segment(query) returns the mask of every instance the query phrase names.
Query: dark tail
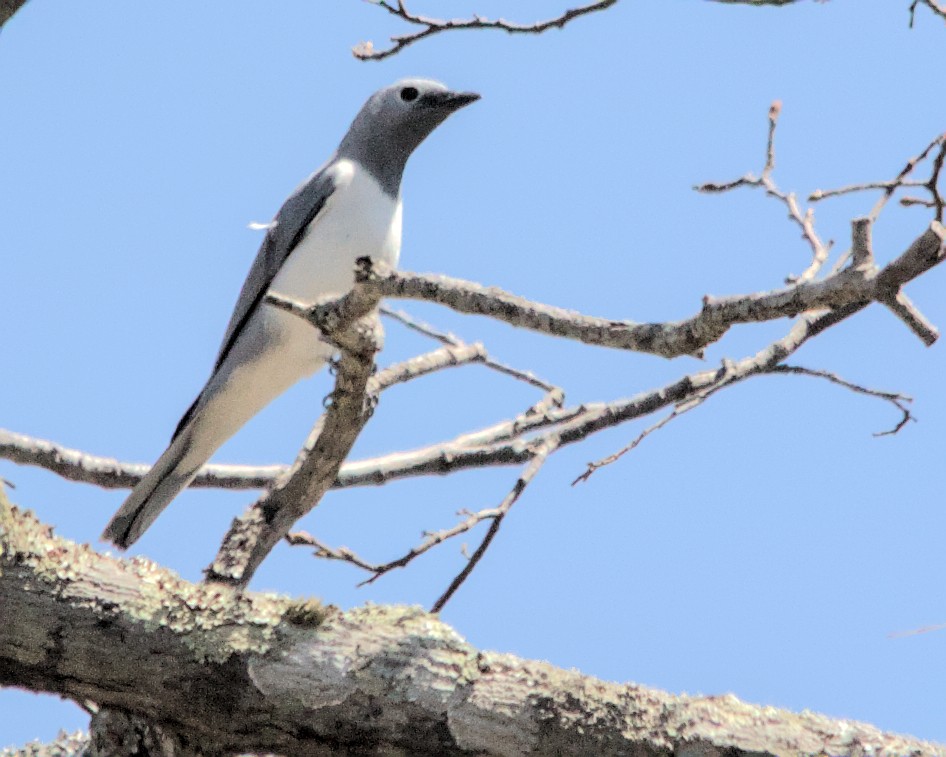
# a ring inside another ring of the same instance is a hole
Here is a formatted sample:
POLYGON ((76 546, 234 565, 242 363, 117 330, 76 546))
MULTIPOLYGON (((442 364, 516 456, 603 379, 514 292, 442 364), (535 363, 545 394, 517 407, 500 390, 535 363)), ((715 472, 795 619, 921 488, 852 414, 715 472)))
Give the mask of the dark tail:
POLYGON ((184 431, 175 436, 171 444, 151 469, 136 486, 106 527, 101 538, 112 543, 121 549, 125 549, 135 542, 179 493, 190 484, 204 460, 195 461, 188 458, 188 452, 193 452, 190 448, 190 433, 184 431))

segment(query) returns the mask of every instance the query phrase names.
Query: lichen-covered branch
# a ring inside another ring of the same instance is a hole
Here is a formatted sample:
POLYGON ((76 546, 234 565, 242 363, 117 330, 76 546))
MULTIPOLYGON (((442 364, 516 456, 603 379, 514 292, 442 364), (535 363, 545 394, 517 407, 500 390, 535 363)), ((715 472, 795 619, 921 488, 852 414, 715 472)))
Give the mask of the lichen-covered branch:
MULTIPOLYGON (((94 701, 102 705, 92 724, 100 738, 107 724, 101 720, 139 719, 158 725, 171 754, 243 754, 247 752, 304 755, 404 752, 416 755, 627 754, 656 757, 672 753, 696 755, 809 754, 946 757, 946 747, 882 732, 868 725, 746 704, 733 697, 680 697, 634 685, 617 685, 508 655, 478 651, 435 617, 415 608, 373 606, 342 613, 314 602, 237 591, 217 584, 191 584, 145 559, 117 560, 55 536, 31 514, 10 506, 0 494, 0 604, 5 612, 0 628, 0 684, 58 694, 79 702, 94 701)), ((81 754, 81 740, 73 737, 58 754, 81 754)))
MULTIPOLYGON (((383 264, 373 264, 362 271, 362 283, 375 289, 381 296, 435 302, 462 313, 484 315, 518 327, 599 346, 650 353, 667 357, 699 354, 703 348, 719 339, 734 325, 793 317, 805 311, 842 308, 854 303, 884 302, 896 290, 942 261, 942 254, 927 256, 911 248, 897 261, 878 269, 842 269, 818 280, 807 280, 784 288, 751 294, 716 298, 707 296, 699 313, 683 321, 660 323, 638 323, 598 318, 528 300, 496 288, 439 275, 399 272, 383 264)), ((920 245, 925 250, 936 249, 946 235, 943 225, 934 220, 920 245)))

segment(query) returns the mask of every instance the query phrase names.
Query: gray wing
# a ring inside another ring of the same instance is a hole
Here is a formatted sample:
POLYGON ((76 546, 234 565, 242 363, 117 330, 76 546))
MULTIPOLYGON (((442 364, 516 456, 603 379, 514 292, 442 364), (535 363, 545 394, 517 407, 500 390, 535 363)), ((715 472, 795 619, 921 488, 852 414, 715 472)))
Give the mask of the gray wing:
POLYGON ((223 339, 214 367, 214 372, 220 367, 250 317, 256 309, 286 259, 303 238, 310 223, 316 218, 335 188, 333 179, 328 169, 334 161, 330 161, 305 181, 286 201, 278 212, 252 265, 241 291, 223 339))
MULTIPOLYGON (((269 287, 287 258, 304 237, 309 225, 318 215, 335 189, 335 184, 329 169, 334 162, 333 158, 298 187, 281 207, 268 230, 241 290, 215 362, 213 372, 218 370, 242 332, 247 323, 262 301, 269 287)), ((200 400, 199 394, 179 422, 172 437, 173 442, 190 420, 200 400)))

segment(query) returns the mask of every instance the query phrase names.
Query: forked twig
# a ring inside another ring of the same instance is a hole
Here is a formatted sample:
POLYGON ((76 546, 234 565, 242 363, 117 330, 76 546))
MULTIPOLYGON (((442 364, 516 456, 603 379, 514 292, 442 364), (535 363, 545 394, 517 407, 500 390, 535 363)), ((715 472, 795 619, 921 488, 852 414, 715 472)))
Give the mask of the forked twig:
POLYGON ((772 178, 775 165, 775 133, 782 105, 780 101, 773 101, 768 113, 768 130, 765 163, 760 177, 748 173, 733 181, 722 183, 704 183, 693 188, 702 193, 723 193, 742 186, 762 188, 770 196, 781 202, 787 209, 789 219, 800 228, 802 238, 808 243, 812 253, 812 261, 802 274, 788 278, 789 283, 802 283, 814 280, 828 258, 832 244, 822 242, 815 228, 813 210, 809 208, 803 212, 799 206, 795 194, 782 192, 772 178))
POLYGON ((851 193, 875 190, 882 190, 882 195, 867 216, 875 222, 894 193, 903 188, 918 188, 927 190, 931 196, 929 200, 907 197, 901 199, 901 205, 906 206, 917 205, 935 209, 935 219, 942 222, 946 203, 939 189, 939 182, 946 154, 946 132, 935 137, 919 154, 909 159, 895 178, 889 181, 855 184, 828 190, 817 190, 809 196, 809 201, 814 202, 851 193), (909 178, 920 164, 925 161, 936 148, 940 148, 931 164, 931 173, 928 179, 924 181, 909 178))

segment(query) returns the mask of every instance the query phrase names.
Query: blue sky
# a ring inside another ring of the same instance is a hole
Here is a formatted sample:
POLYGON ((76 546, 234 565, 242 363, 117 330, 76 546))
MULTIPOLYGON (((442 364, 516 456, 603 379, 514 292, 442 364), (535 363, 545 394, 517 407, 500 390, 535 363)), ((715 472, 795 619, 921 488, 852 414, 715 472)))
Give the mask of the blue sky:
MULTIPOLYGON (((946 126, 940 63, 946 35, 942 22, 922 13, 909 31, 906 0, 835 0, 774 9, 731 7, 695 0, 627 0, 605 13, 538 38, 472 32, 431 38, 382 63, 357 62, 349 47, 405 30, 396 20, 362 2, 57 3, 31 0, 0 33, 0 249, 4 250, 5 339, 0 426, 123 460, 152 462, 205 379, 240 285, 261 238, 247 223, 268 220, 288 193, 329 154, 366 96, 406 74, 429 76, 484 95, 431 136, 410 162, 405 181, 404 268, 467 278, 596 315, 637 320, 676 319, 696 311, 701 297, 768 289, 807 266, 809 252, 776 203, 748 190, 717 198, 695 194, 692 185, 761 169, 768 105, 781 99, 776 179, 798 192, 890 177, 946 126)), ((925 349, 890 313, 874 307, 803 348, 794 362, 914 396, 919 420, 894 437, 872 438, 898 419, 889 406, 807 378, 756 378, 715 397, 579 487, 568 486, 587 462, 624 446, 642 427, 625 425, 558 453, 512 512, 487 556, 442 615, 475 645, 677 692, 736 695, 748 701, 872 722, 882 728, 946 742, 945 631, 898 638, 889 634, 946 621, 942 440, 946 422, 943 345, 925 349)), ((709 350, 706 365, 577 346, 409 302, 404 308, 564 387, 570 403, 626 397, 729 357, 749 355, 787 329, 785 322, 742 328, 709 350)), ((517 475, 513 468, 332 493, 301 526, 378 560, 396 557, 427 530, 450 526, 457 510, 498 504, 517 475)), ((529 389, 472 366, 389 391, 356 448, 356 458, 430 443, 517 413, 537 398, 529 389)), ((430 605, 463 563, 457 543, 363 589, 353 568, 314 561, 304 550, 279 546, 252 585, 351 607, 366 601, 430 605)), ((253 493, 197 491, 183 494, 134 549, 197 581, 232 517, 253 500, 253 493)), ((93 542, 124 496, 0 461, 0 475, 17 485, 11 496, 73 540, 93 542)), ((230 462, 290 461, 330 389, 325 375, 295 387, 247 426, 215 459, 230 462)), ((56 698, 0 691, 0 747, 85 726, 84 712, 56 698)), ((874 230, 878 257, 894 257, 927 225, 926 210, 890 208, 874 230)), ((817 206, 819 231, 844 249, 852 217, 867 212, 875 198, 865 194, 817 206)), ((450 14, 549 16, 551 2, 450 2, 450 14)), ((913 283, 908 293, 934 322, 946 328, 942 270, 913 283)), ((382 363, 430 349, 429 343, 391 324, 382 363)))

